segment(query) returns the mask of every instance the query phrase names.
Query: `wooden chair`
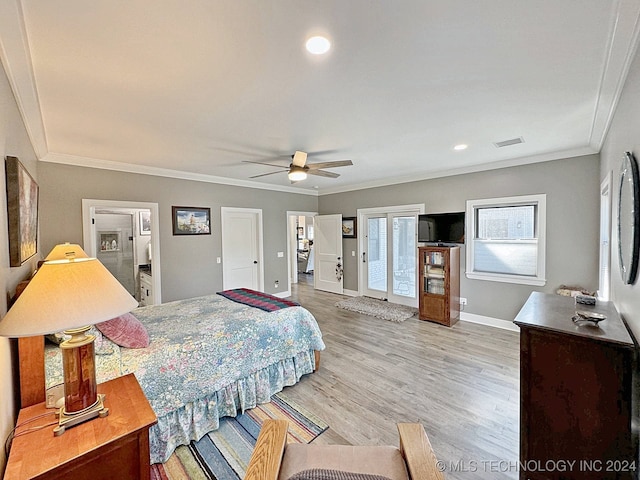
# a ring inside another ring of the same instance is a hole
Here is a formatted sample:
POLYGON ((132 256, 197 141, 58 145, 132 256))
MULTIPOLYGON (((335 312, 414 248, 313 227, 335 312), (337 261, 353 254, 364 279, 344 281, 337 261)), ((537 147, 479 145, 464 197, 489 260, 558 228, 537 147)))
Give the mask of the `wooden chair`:
POLYGON ((318 468, 365 474, 386 476, 392 480, 443 480, 444 476, 437 466, 437 460, 423 426, 417 423, 401 423, 397 424, 400 440, 400 448, 388 446, 359 446, 286 444, 288 422, 284 420, 266 420, 263 424, 245 476, 245 480, 286 480, 292 475, 303 470, 318 468))

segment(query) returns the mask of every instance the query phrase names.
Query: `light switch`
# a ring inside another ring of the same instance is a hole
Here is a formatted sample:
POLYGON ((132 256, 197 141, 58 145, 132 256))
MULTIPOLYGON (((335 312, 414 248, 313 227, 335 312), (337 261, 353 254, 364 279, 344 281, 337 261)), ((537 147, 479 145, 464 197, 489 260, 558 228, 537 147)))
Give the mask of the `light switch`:
POLYGON ((277 257, 279 258, 283 258, 284 256, 284 252, 277 252, 277 257))
POLYGON ((221 257, 217 257, 216 259, 216 263, 219 264, 221 263, 221 257))
POLYGON ((355 257, 355 251, 352 251, 351 253, 352 257, 355 257))

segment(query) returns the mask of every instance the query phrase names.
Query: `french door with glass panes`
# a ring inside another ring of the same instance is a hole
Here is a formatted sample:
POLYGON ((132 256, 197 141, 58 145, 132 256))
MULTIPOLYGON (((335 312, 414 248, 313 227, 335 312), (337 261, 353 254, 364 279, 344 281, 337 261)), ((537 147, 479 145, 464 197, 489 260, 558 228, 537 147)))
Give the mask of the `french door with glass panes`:
POLYGON ((394 212, 393 213, 369 214, 363 216, 363 224, 365 231, 365 242, 362 260, 364 264, 364 277, 365 283, 361 294, 375 298, 383 298, 394 303, 417 307, 417 230, 418 212, 394 212))

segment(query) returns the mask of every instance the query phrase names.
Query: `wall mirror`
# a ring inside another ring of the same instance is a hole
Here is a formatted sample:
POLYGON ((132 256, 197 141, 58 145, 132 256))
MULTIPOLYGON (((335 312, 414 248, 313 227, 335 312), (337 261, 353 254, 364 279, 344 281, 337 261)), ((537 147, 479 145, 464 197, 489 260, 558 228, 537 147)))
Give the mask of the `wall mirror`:
POLYGON ((623 160, 620 177, 618 207, 618 247, 620 270, 624 284, 633 284, 636 280, 638 265, 638 259, 640 243, 640 213, 639 176, 637 163, 632 153, 626 152, 623 160))

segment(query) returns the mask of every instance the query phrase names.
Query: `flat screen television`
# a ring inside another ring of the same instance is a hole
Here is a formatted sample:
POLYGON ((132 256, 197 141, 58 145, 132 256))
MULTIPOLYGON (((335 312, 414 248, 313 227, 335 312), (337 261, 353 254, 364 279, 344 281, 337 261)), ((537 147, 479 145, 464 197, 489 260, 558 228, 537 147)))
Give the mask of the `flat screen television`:
POLYGON ((464 243, 465 227, 465 212, 456 212, 454 213, 424 214, 419 215, 418 228, 418 242, 453 244, 460 244, 464 243))

